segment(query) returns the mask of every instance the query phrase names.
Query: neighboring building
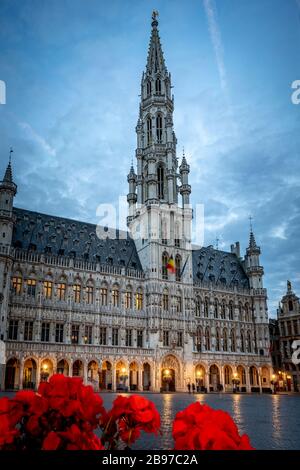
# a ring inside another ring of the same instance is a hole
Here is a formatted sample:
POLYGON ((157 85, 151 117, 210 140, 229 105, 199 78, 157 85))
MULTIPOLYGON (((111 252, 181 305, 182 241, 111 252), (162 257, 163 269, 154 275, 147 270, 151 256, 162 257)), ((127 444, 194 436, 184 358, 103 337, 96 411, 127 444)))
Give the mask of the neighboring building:
POLYGON ((298 340, 300 345, 300 304, 299 299, 292 290, 292 286, 290 281, 287 281, 287 292, 282 298, 277 313, 279 328, 280 339, 279 340, 282 365, 282 369, 278 371, 278 388, 290 391, 300 391, 300 365, 295 364, 292 358, 294 351, 292 347, 294 341, 298 340))
POLYGON ((271 318, 270 317, 269 323, 270 345, 270 350, 271 358, 274 372, 275 376, 281 370, 282 366, 281 354, 280 349, 280 339, 279 324, 277 319, 271 318))
POLYGON ((178 170, 173 122, 174 99, 171 93, 171 76, 166 67, 159 38, 157 17, 154 13, 146 70, 142 77, 139 116, 136 128, 137 138, 137 173, 132 165, 128 177, 129 187, 128 202, 129 206, 128 227, 132 232, 140 225, 144 228, 144 218, 157 221, 157 230, 148 230, 134 242, 125 232, 118 232, 116 239, 112 239, 110 230, 100 239, 95 225, 13 207, 17 187, 13 181, 10 162, 0 187, 0 282, 1 308, 0 339, 5 342, 5 388, 35 387, 55 372, 82 377, 97 389, 112 390, 129 386, 131 390, 186 390, 189 382, 212 391, 232 391, 234 380, 239 380, 240 391, 270 391, 271 365, 266 290, 263 286, 263 268, 260 264, 260 251, 251 228, 249 245, 244 258, 240 256, 239 243, 232 245, 231 252, 215 250, 211 246, 193 250, 190 240, 192 212, 189 203, 191 188, 188 181, 190 168, 184 155, 178 170), (173 261, 174 275, 166 266, 173 261), (181 195, 182 206, 178 201, 181 195))

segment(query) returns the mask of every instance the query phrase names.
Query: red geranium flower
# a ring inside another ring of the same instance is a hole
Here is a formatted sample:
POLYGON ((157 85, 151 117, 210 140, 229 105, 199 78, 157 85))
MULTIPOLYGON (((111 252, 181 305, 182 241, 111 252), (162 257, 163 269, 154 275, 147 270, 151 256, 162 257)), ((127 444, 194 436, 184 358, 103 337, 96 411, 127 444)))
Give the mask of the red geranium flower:
POLYGON ((175 450, 249 450, 253 449, 247 435, 240 436, 236 425, 228 413, 220 410, 215 410, 206 405, 202 405, 198 402, 189 405, 185 410, 177 413, 173 425, 173 436, 175 443, 175 450))

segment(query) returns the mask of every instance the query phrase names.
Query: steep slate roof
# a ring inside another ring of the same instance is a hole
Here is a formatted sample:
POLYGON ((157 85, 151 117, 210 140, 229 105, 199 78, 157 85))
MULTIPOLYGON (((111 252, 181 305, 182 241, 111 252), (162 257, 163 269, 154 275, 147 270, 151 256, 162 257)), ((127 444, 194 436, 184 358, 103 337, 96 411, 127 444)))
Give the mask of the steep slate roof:
MULTIPOLYGON (((96 231, 97 225, 44 214, 14 207, 13 211, 16 218, 16 223, 13 234, 13 246, 25 250, 33 250, 39 253, 50 253, 54 255, 71 256, 82 259, 103 264, 109 264, 142 270, 141 264, 135 246, 134 241, 128 236, 127 232, 116 230, 116 240, 105 235, 105 239, 98 238, 96 231)), ((104 228, 104 235, 107 231, 108 236, 110 230, 104 228)))
POLYGON ((210 246, 208 247, 204 247, 193 251, 192 255, 193 265, 193 276, 194 282, 205 281, 220 285, 225 285, 232 288, 235 286, 245 288, 249 288, 249 281, 241 262, 234 253, 216 250, 210 246))

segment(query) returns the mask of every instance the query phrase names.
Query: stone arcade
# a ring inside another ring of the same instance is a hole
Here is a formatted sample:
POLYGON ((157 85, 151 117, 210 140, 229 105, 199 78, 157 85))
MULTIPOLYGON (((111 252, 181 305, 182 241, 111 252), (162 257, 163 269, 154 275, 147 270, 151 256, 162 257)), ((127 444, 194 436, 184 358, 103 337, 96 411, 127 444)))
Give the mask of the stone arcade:
POLYGON ((216 250, 211 247, 193 248, 190 242, 190 229, 192 218, 190 203, 191 186, 188 181, 190 168, 184 155, 178 168, 173 120, 174 99, 171 93, 171 76, 166 67, 159 38, 157 16, 153 13, 151 36, 146 68, 141 80, 141 100, 137 125, 136 174, 133 164, 128 175, 128 229, 135 229, 146 213, 147 220, 157 220, 158 233, 149 231, 135 241, 126 234, 119 232, 117 238, 98 239, 95 225, 13 207, 17 187, 13 179, 10 161, 0 186, 0 283, 1 387, 7 389, 36 388, 40 382, 57 372, 72 376, 81 376, 97 390, 116 390, 161 391, 186 391, 188 383, 196 385, 198 391, 231 391, 237 387, 243 392, 269 391, 272 371, 269 354, 269 338, 266 290, 263 286, 263 269, 260 265, 260 250, 251 229, 249 245, 244 258, 240 256, 239 244, 232 245, 231 252, 216 250), (165 265, 172 256, 176 272, 171 275, 165 265), (165 217, 166 208, 170 218, 165 217))

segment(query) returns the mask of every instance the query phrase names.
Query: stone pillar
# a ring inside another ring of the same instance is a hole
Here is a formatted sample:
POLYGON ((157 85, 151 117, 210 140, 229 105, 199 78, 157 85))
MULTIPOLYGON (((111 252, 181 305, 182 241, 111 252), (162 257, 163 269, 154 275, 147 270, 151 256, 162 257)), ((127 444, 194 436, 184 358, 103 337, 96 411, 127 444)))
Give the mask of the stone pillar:
POLYGON ((246 389, 247 393, 251 393, 250 376, 249 371, 249 367, 245 367, 246 384, 246 389))
POLYGON ((40 383, 41 366, 41 360, 39 360, 37 361, 36 378, 36 388, 37 390, 40 383))
POLYGON ((143 391, 143 367, 141 366, 138 371, 138 389, 139 391, 143 391))
POLYGON ((20 361, 20 367, 19 378, 20 376, 19 381, 19 389, 22 390, 23 388, 23 383, 24 367, 24 361, 23 357, 20 361))
POLYGON ((112 391, 115 392, 116 390, 116 369, 115 365, 112 365, 112 391))
POLYGON ((225 392, 225 385, 224 372, 224 368, 223 366, 219 366, 220 374, 220 382, 223 387, 223 392, 225 392))
POLYGON ((0 341, 0 390, 4 390, 5 388, 5 369, 6 365, 5 354, 5 345, 4 341, 0 341))
POLYGON ((85 362, 83 362, 83 381, 86 386, 88 382, 88 364, 85 362))

